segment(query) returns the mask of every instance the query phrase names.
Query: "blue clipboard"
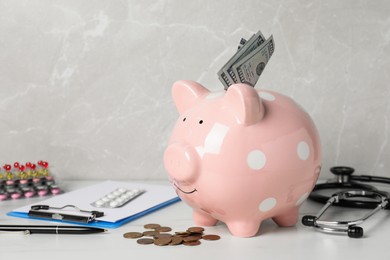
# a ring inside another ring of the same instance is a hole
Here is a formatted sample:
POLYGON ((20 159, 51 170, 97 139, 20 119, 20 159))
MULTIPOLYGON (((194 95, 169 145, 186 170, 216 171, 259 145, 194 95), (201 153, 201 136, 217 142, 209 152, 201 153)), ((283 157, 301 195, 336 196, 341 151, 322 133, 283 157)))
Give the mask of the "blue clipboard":
MULTIPOLYGON (((102 221, 98 220, 94 222, 80 224, 79 222, 66 221, 62 220, 51 219, 50 221, 60 222, 65 223, 74 224, 85 225, 93 227, 106 228, 117 228, 125 224, 141 217, 158 210, 162 208, 177 202, 181 199, 177 197, 170 200, 143 211, 136 214, 123 219, 116 222, 112 222, 102 221)), ((40 220, 46 220, 48 219, 43 219, 41 218, 28 216, 28 213, 11 211, 6 214, 9 216, 23 218, 33 219, 40 220)))
POLYGON ((181 201, 171 186, 129 182, 107 181, 98 184, 77 190, 54 196, 46 200, 19 208, 7 213, 8 216, 40 220, 51 221, 74 224, 103 228, 115 228, 153 212, 179 201, 181 201), (53 206, 76 204, 77 207, 83 209, 104 211, 105 216, 98 218, 93 222, 83 223, 60 219, 52 219, 30 216, 28 213, 32 205, 41 204, 53 206), (91 203, 101 196, 118 187, 145 189, 146 192, 121 208, 110 209, 93 207, 91 203))

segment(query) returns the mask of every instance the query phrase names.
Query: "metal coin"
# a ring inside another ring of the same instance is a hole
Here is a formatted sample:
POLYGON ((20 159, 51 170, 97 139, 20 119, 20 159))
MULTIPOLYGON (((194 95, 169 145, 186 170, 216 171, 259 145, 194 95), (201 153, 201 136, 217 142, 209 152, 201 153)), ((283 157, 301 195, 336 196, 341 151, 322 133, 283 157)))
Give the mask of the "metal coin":
POLYGON ((161 237, 156 239, 155 238, 154 243, 155 245, 162 246, 168 245, 172 240, 172 238, 170 237, 161 237))
POLYGON ((144 228, 147 229, 155 229, 161 226, 159 224, 151 223, 149 224, 144 225, 144 228))
POLYGON ((172 231, 172 228, 168 227, 159 227, 155 228, 156 231, 161 232, 168 232, 172 231))
POLYGON ((183 244, 187 246, 196 246, 201 244, 202 243, 198 240, 196 241, 184 241, 183 244))
POLYGON ((123 235, 124 238, 129 238, 133 239, 135 238, 139 238, 143 236, 143 234, 139 232, 128 232, 124 234, 123 235))
POLYGON ((220 236, 212 234, 208 234, 210 235, 204 235, 202 238, 205 240, 213 241, 221 239, 220 238, 220 236))
POLYGON ((158 231, 154 231, 150 230, 151 231, 144 231, 143 234, 144 236, 148 236, 153 237, 158 234, 160 233, 158 231))
POLYGON ((179 245, 183 243, 183 238, 179 236, 173 236, 171 241, 169 245, 179 245))
POLYGON ((198 236, 186 236, 188 237, 183 237, 184 242, 190 242, 197 241, 201 238, 198 236))
POLYGON ((152 244, 154 243, 154 239, 148 238, 140 238, 142 239, 138 239, 137 242, 139 244, 145 245, 152 244))
POLYGON ((195 233, 202 233, 205 229, 202 227, 191 227, 187 229, 188 232, 195 233))
POLYGON ((153 237, 156 239, 158 238, 165 237, 172 238, 172 235, 168 233, 157 233, 159 234, 155 234, 153 237))
POLYGON ((201 239, 203 234, 199 233, 192 233, 188 236, 186 237, 192 237, 194 239, 200 240, 201 239))
POLYGON ((189 236, 191 233, 187 231, 181 231, 179 232, 175 232, 175 235, 182 236, 182 237, 185 236, 189 236))

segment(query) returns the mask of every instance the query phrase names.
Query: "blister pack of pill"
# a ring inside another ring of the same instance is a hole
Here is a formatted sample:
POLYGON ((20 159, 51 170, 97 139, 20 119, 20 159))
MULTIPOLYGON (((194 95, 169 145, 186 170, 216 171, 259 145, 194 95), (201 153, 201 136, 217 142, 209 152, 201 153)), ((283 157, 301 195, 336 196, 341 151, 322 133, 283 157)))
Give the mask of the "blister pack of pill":
POLYGON ((146 191, 145 190, 135 189, 129 189, 121 187, 119 187, 103 196, 95 201, 91 203, 92 206, 102 208, 116 208, 121 207, 142 194, 146 191))
POLYGON ((38 161, 37 164, 30 162, 23 164, 16 161, 13 165, 9 164, 4 164, 0 169, 0 200, 28 198, 35 196, 40 196, 55 195, 61 193, 62 191, 55 181, 48 168, 49 164, 45 161, 38 161))

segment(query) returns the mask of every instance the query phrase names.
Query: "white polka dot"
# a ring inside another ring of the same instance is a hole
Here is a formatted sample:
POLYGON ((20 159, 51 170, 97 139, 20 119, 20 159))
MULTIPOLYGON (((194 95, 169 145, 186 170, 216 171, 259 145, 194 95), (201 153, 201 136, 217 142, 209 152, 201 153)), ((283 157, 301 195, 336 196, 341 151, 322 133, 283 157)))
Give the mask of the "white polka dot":
POLYGON ((274 101, 276 99, 275 96, 270 93, 266 92, 260 92, 259 94, 261 98, 262 98, 269 101, 274 101))
POLYGON ((309 192, 305 193, 304 193, 296 203, 296 206, 298 206, 302 204, 308 197, 309 196, 309 192))
POLYGON ((298 143, 297 148, 298 157, 302 160, 306 160, 308 159, 310 154, 310 150, 309 146, 306 142, 302 141, 298 143))
POLYGON ((277 202, 276 199, 271 197, 272 198, 268 198, 262 201, 259 206, 259 210, 262 212, 266 212, 274 208, 275 207, 277 202))
POLYGON ((266 157, 264 153, 262 151, 258 150, 254 150, 250 152, 247 157, 247 163, 250 168, 256 170, 262 169, 265 165, 266 161, 266 157))

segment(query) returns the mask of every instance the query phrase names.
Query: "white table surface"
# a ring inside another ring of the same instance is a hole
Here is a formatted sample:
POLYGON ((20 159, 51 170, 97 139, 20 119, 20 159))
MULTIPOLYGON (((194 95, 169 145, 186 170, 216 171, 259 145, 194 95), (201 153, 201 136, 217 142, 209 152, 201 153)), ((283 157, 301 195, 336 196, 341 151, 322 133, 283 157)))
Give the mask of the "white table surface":
MULTIPOLYGON (((377 214, 362 225, 365 233, 364 237, 359 239, 353 239, 343 235, 331 235, 322 233, 298 223, 295 227, 287 228, 280 228, 270 220, 264 221, 257 236, 250 238, 240 238, 232 236, 222 222, 213 227, 206 227, 205 233, 219 234, 222 238, 217 241, 202 241, 202 245, 191 247, 182 245, 178 246, 170 246, 140 245, 136 243, 136 239, 123 239, 123 233, 131 231, 144 231, 143 225, 149 223, 158 223, 162 225, 172 227, 173 231, 183 231, 194 225, 191 209, 185 203, 180 201, 115 229, 109 229, 106 233, 87 235, 63 235, 41 234, 23 235, 19 233, 0 232, 0 259, 94 259, 156 259, 278 259, 372 259, 376 257, 383 259, 389 259, 390 255, 389 245, 390 224, 389 211, 383 211, 377 214)), ((10 217, 5 214, 16 208, 45 199, 39 198, 0 201, 0 224, 54 224, 50 222, 10 217)), ((306 214, 316 215, 322 205, 307 200, 300 209, 300 217, 306 214)), ((65 182, 60 183, 63 189, 68 191, 96 183, 91 181, 65 182)), ((361 210, 349 217, 357 219, 367 211, 361 210)), ((336 219, 348 211, 344 210, 331 213, 336 219)))

